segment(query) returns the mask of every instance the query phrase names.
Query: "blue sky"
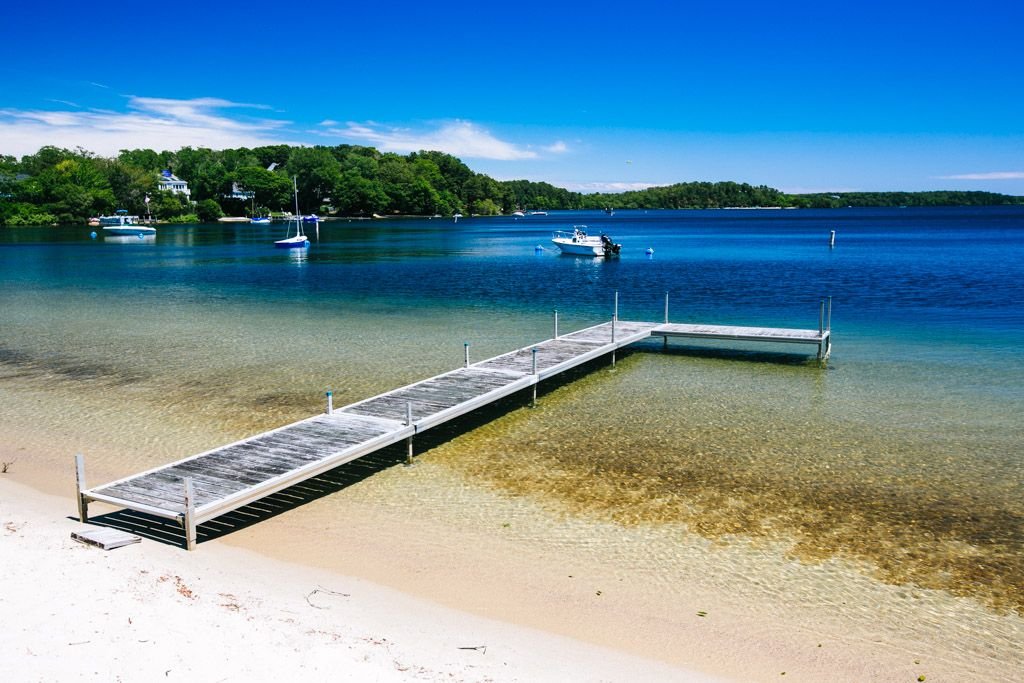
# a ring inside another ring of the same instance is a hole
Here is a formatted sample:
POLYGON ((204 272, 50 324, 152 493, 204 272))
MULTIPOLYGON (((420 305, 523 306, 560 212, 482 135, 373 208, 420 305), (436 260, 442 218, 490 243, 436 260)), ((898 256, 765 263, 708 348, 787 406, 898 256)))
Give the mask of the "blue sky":
POLYGON ((265 144, 363 144, 398 153, 437 148, 460 157, 473 169, 500 179, 528 178, 582 191, 629 189, 677 182, 732 180, 802 191, 970 189, 1024 195, 1024 11, 1016 2, 929 3, 694 2, 398 2, 70 3, 9 3, 0 13, 0 154, 27 155, 45 144, 84 148, 108 156, 123 148, 175 149, 185 145, 219 148, 265 144))

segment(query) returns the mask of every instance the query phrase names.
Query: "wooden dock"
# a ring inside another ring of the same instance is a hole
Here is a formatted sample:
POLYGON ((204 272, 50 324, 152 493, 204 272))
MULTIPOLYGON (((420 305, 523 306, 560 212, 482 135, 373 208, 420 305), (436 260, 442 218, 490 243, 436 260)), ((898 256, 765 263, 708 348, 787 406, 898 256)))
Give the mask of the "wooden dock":
POLYGON ((535 402, 537 383, 608 354, 614 363, 616 350, 653 336, 681 337, 818 344, 818 359, 827 358, 831 344, 829 331, 627 322, 617 319, 564 335, 558 335, 556 312, 554 338, 470 365, 467 352, 464 367, 334 410, 329 393, 326 413, 94 488, 86 488, 83 457, 76 456, 79 519, 87 522, 89 502, 97 501, 176 521, 184 528, 186 548, 195 548, 197 525, 217 517, 388 446, 406 440, 410 461, 415 435, 532 386, 535 402))

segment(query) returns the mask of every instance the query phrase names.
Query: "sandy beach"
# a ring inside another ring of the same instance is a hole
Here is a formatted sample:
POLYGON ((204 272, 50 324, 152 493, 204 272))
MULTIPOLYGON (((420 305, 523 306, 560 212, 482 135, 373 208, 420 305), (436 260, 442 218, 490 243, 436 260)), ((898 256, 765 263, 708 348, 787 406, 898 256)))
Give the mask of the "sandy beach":
MULTIPOLYGON (((196 553, 150 539, 108 552, 73 541, 70 532, 83 528, 74 517, 73 497, 40 492, 9 473, 0 477, 0 562, 5 578, 0 590, 2 613, 19 616, 0 638, 12 680, 266 680, 289 673, 310 680, 627 681, 801 680, 812 681, 914 680, 922 674, 930 681, 1013 680, 1021 662, 957 656, 939 639, 943 633, 894 629, 886 623, 884 599, 895 599, 896 587, 876 586, 861 610, 879 615, 877 632, 864 629, 871 616, 859 621, 794 595, 792 605, 767 610, 744 593, 730 594, 693 564, 689 584, 664 589, 662 601, 651 601, 647 584, 658 578, 640 564, 624 574, 622 564, 542 552, 517 539, 490 537, 452 526, 443 516, 410 518, 405 510, 370 504, 351 488, 343 526, 321 516, 338 510, 320 500, 200 546, 196 553)), ((38 480, 69 485, 68 477, 36 473, 38 480)), ((25 474, 32 469, 23 452, 12 468, 25 474)), ((429 468, 419 466, 397 472, 408 479, 429 468)), ((103 506, 93 503, 92 514, 102 514, 103 506)), ((964 600, 965 612, 980 608, 964 600)))
POLYGON ((475 681, 643 680, 658 681, 711 681, 715 678, 564 637, 462 613, 366 581, 261 557, 242 549, 212 543, 196 554, 151 541, 106 551, 71 540, 70 531, 83 527, 65 514, 67 500, 39 493, 6 477, 0 479, 0 565, 4 578, 0 599, 6 626, 0 638, 6 681, 121 680, 269 680, 273 679, 391 681, 418 680, 475 681))

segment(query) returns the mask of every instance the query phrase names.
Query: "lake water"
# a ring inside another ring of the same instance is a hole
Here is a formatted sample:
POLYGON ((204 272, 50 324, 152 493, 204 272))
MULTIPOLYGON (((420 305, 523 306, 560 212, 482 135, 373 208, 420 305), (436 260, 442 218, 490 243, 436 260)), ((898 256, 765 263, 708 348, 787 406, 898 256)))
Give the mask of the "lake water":
MULTIPOLYGON (((662 320, 667 291, 671 321, 816 328, 821 299, 832 296, 833 356, 826 369, 816 366, 812 348, 728 343, 648 342, 621 357, 615 369, 598 368, 542 396, 543 410, 507 412, 423 455, 430 467, 480 487, 626 528, 684 528, 695 538, 726 544, 754 542, 779 547, 808 565, 836 558, 853 562, 875 580, 968 598, 993 611, 988 637, 1014 644, 997 617, 1024 610, 1024 207, 989 208, 798 210, 555 212, 546 217, 325 222, 306 253, 273 249, 285 228, 230 224, 160 227, 155 240, 89 238, 89 227, 0 229, 0 394, 5 406, 0 426, 10 434, 44 433, 71 449, 84 434, 105 449, 88 457, 96 481, 122 476, 321 411, 326 388, 340 406, 461 365, 464 341, 476 361, 549 337, 555 308, 562 332, 609 319, 617 290, 621 320, 662 320), (551 248, 550 232, 581 223, 624 244, 621 259, 564 258, 551 248)), ((655 569, 673 555, 670 548, 645 560, 655 569)))

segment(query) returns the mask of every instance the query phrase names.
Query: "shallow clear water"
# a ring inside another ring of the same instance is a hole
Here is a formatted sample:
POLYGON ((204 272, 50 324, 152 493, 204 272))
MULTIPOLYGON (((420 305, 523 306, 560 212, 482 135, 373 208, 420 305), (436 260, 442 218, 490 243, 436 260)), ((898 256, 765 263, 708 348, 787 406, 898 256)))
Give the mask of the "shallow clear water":
POLYGON ((90 239, 88 227, 0 230, 0 397, 5 402, 0 424, 8 433, 46 432, 72 447, 84 434, 105 449, 88 457, 96 475, 121 476, 322 410, 326 388, 340 406, 461 365, 464 341, 477 360, 549 337, 555 308, 562 332, 610 318, 615 290, 623 319, 661 320, 668 291, 671 320, 812 328, 818 324, 820 300, 831 295, 834 352, 827 369, 819 369, 803 348, 717 343, 652 342, 543 396, 538 410, 514 409, 426 454, 437 468, 486 488, 629 527, 680 528, 721 543, 743 539, 779 544, 800 560, 850 559, 885 582, 935 588, 1001 609, 1024 611, 1024 379, 1024 210, 1019 208, 801 211, 716 211, 572 213, 526 218, 361 221, 324 223, 307 253, 287 253, 270 246, 280 229, 245 225, 162 226, 154 241, 90 239), (624 245, 622 258, 610 261, 563 257, 549 249, 550 232, 576 223, 607 232, 624 245), (828 248, 829 230, 837 230, 836 248, 828 248))

